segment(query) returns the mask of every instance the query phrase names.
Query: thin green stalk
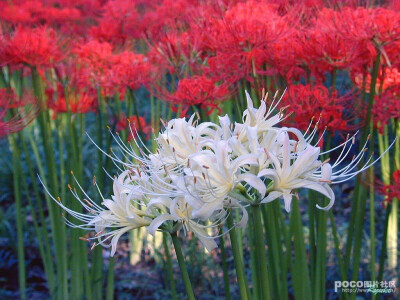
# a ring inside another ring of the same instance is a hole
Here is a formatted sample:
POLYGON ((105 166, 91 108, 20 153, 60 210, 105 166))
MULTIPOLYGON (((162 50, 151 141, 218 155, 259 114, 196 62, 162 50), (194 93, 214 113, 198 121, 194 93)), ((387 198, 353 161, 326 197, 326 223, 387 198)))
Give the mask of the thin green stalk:
MULTIPOLYGON (((353 245, 353 261, 352 268, 353 272, 352 276, 352 280, 356 281, 358 278, 358 269, 360 261, 362 238, 362 234, 364 223, 364 216, 366 205, 366 193, 365 189, 360 188, 361 182, 360 176, 358 176, 354 195, 355 195, 354 205, 352 209, 352 214, 350 224, 348 231, 347 243, 346 248, 345 267, 347 270, 349 265, 352 245, 353 245)), ((368 97, 368 108, 366 120, 367 127, 365 129, 362 134, 360 145, 363 145, 367 139, 368 135, 373 136, 373 125, 371 121, 372 117, 372 108, 374 101, 377 80, 380 63, 380 53, 378 53, 376 57, 371 75, 370 91, 368 97)), ((355 294, 351 296, 354 298, 355 294)))
MULTIPOLYGON (((226 253, 224 237, 222 236, 219 237, 220 242, 221 258, 223 274, 224 286, 225 298, 226 300, 230 300, 231 299, 230 294, 230 284, 228 268, 227 263, 227 257, 226 253)), ((219 232, 222 233, 222 230, 219 232)))
POLYGON ((333 92, 336 91, 337 77, 337 69, 335 66, 332 72, 332 90, 333 92))
POLYGON ((14 136, 10 136, 9 140, 13 157, 13 180, 15 203, 16 218, 17 232, 17 244, 18 266, 18 276, 20 299, 27 299, 26 292, 26 272, 25 259, 23 231, 25 217, 22 208, 22 202, 20 182, 24 180, 21 168, 19 162, 21 158, 18 146, 14 136))
POLYGON ((178 263, 180 267, 182 279, 184 283, 187 294, 188 299, 190 300, 194 300, 195 298, 191 284, 188 272, 186 266, 184 258, 181 247, 180 242, 175 232, 171 236, 175 250, 176 255, 177 257, 178 263))
MULTIPOLYGON (((55 277, 53 258, 52 258, 50 241, 47 229, 47 225, 43 210, 41 198, 39 192, 38 185, 36 184, 37 180, 37 176, 33 173, 33 166, 24 135, 20 133, 20 138, 25 156, 26 161, 29 175, 33 184, 34 197, 35 197, 37 204, 37 209, 39 213, 39 220, 37 225, 39 232, 36 233, 38 240, 39 248, 43 246, 43 252, 41 255, 45 269, 46 277, 49 287, 50 295, 53 295, 54 291, 54 275, 55 277), (41 226, 39 228, 39 221, 41 226)), ((35 206, 33 202, 29 196, 29 189, 26 180, 23 181, 27 192, 27 196, 32 213, 32 217, 36 215, 36 211, 35 206)))
MULTIPOLYGON (((374 184, 374 171, 373 166, 371 166, 368 174, 369 176, 369 184, 370 182, 369 191, 369 197, 370 201, 369 210, 370 217, 369 215, 370 229, 370 242, 371 252, 370 265, 371 281, 375 281, 376 279, 376 256, 375 229, 375 207, 374 184)), ((372 299, 375 299, 376 295, 372 295, 372 299)))
MULTIPOLYGON (((332 210, 330 210, 329 213, 330 223, 331 225, 334 242, 337 258, 337 263, 339 267, 339 271, 341 280, 344 281, 346 280, 346 277, 343 265, 342 258, 338 236, 336 225, 334 217, 332 210)), ((344 299, 345 297, 342 292, 339 295, 340 299, 344 299)))
MULTIPOLYGON (((57 204, 56 204, 51 201, 47 201, 52 227, 55 251, 57 270, 57 280, 58 286, 57 290, 58 294, 58 298, 68 299, 68 274, 66 248, 66 232, 65 225, 60 217, 61 211, 57 204)), ((56 165, 53 145, 53 139, 51 129, 51 123, 48 110, 42 110, 37 118, 39 123, 45 152, 47 171, 48 169, 48 176, 50 179, 48 188, 53 195, 57 196, 59 192, 58 173, 58 169, 56 165)), ((32 83, 35 96, 39 99, 41 106, 45 104, 44 90, 43 83, 36 69, 32 67, 32 83)), ((41 164, 40 160, 36 163, 41 164)))
POLYGON ((167 271, 170 285, 171 291, 171 296, 173 300, 177 300, 178 299, 176 289, 173 271, 170 253, 167 241, 167 237, 166 233, 163 233, 163 245, 165 253, 167 265, 167 271))
MULTIPOLYGON (((103 265, 104 267, 103 255, 101 247, 95 247, 93 254, 93 258, 92 277, 94 281, 93 292, 94 296, 98 295, 98 299, 102 299, 103 289, 103 265)), ((96 144, 101 149, 105 149, 105 141, 104 134, 106 127, 106 110, 104 100, 99 90, 97 93, 98 109, 96 119, 96 144)), ((97 151, 97 169, 95 170, 96 182, 100 190, 104 190, 105 184, 105 173, 103 169, 105 164, 105 160, 101 151, 97 151)), ((114 274, 113 263, 110 257, 110 261, 108 265, 106 299, 113 299, 113 286, 112 288, 114 274)), ((101 196, 93 185, 94 200, 99 204, 102 202, 101 196)))
POLYGON ((398 269, 397 268, 397 263, 398 247, 397 243, 398 239, 397 240, 398 228, 398 221, 399 211, 398 207, 399 205, 399 201, 397 198, 393 198, 391 205, 391 212, 389 216, 388 222, 387 245, 388 267, 394 270, 398 269))
POLYGON ((111 300, 115 299, 114 296, 114 266, 115 264, 114 257, 110 257, 109 262, 107 276, 107 285, 106 296, 106 300, 111 300))
MULTIPOLYGON (((257 276, 258 274, 258 263, 256 259, 256 250, 254 232, 254 223, 252 222, 248 222, 248 233, 249 237, 248 238, 249 243, 250 261, 251 275, 253 287, 252 290, 252 295, 254 299, 260 299, 261 295, 260 297, 259 291, 260 291, 261 278, 257 276)), ((240 257, 244 257, 241 254, 240 257)), ((250 216, 252 220, 252 216, 250 215, 250 216)))
MULTIPOLYGON (((367 190, 360 187, 361 183, 361 180, 359 176, 356 186, 358 187, 355 194, 356 203, 359 203, 357 210, 355 219, 354 240, 353 258, 352 265, 352 274, 351 281, 358 281, 359 272, 359 268, 361 256, 361 252, 362 240, 364 224, 364 217, 366 206, 367 190)), ((365 130, 363 136, 361 143, 363 143, 366 139, 365 135, 369 133, 373 141, 373 127, 371 119, 372 114, 371 113, 372 106, 375 93, 375 89, 377 77, 377 72, 379 65, 379 54, 374 65, 374 70, 372 75, 371 84, 371 88, 369 96, 369 105, 368 110, 367 124, 369 124, 369 131, 365 130)), ((370 195, 371 205, 373 205, 373 189, 370 195)), ((355 299, 355 294, 351 295, 351 299, 355 299)), ((371 181, 370 184, 374 184, 371 181)), ((373 142, 370 143, 373 145, 373 142)))
MULTIPOLYGON (((275 200, 272 204, 272 211, 273 209, 272 217, 274 222, 272 226, 276 236, 276 240, 277 250, 272 250, 278 253, 274 255, 280 257, 280 262, 278 266, 280 270, 280 281, 281 287, 280 291, 279 298, 283 300, 288 299, 289 294, 288 289, 287 275, 288 273, 288 266, 287 255, 285 255, 283 245, 284 241, 286 244, 287 234, 286 225, 283 221, 283 213, 279 202, 275 200)), ((286 249, 287 253, 289 251, 286 249)))
POLYGON ((308 195, 309 199, 308 210, 309 223, 308 221, 309 229, 309 247, 310 265, 310 269, 311 281, 315 283, 316 277, 315 278, 316 263, 316 242, 315 244, 316 239, 315 234, 316 236, 316 229, 315 231, 316 221, 315 215, 316 205, 316 193, 315 193, 311 190, 309 190, 308 195))
MULTIPOLYGON (((244 231, 243 233, 244 229, 242 228, 236 228, 236 231, 239 242, 240 241, 243 241, 243 237, 244 231)), ((236 210, 232 213, 234 213, 235 222, 239 222, 240 221, 242 216, 241 216, 239 211, 237 210, 236 210)), ((242 257, 244 256, 243 251, 243 244, 244 243, 240 242, 239 245, 240 252, 242 257)))
POLYGON ((388 222, 391 210, 391 206, 387 204, 385 215, 384 227, 382 241, 382 247, 381 254, 379 258, 379 270, 378 274, 377 279, 379 282, 383 280, 383 275, 385 267, 385 260, 387 252, 387 245, 386 247, 387 242, 388 224, 388 222))
POLYGON ((308 272, 306 251, 305 247, 304 238, 303 228, 299 206, 298 201, 292 201, 291 224, 291 230, 294 236, 294 255, 295 253, 294 270, 296 272, 292 272, 292 277, 298 288, 298 293, 301 293, 295 296, 300 299, 311 299, 311 290, 309 276, 308 272))
POLYGON ((254 227, 253 228, 254 232, 256 252, 257 264, 260 267, 256 269, 258 272, 257 276, 261 280, 259 296, 262 297, 259 299, 264 299, 266 300, 271 299, 271 293, 269 283, 268 273, 267 266, 267 262, 265 254, 266 252, 264 240, 263 228, 261 216, 261 207, 258 205, 252 205, 251 207, 253 218, 253 223, 254 227))
MULTIPOLYGON (((394 198, 391 202, 391 211, 388 220, 387 243, 388 266, 390 269, 397 270, 398 262, 398 231, 399 209, 399 198, 394 198)), ((395 153, 394 157, 396 170, 399 170, 400 166, 400 143, 397 139, 395 146, 395 153)), ((397 138, 400 134, 400 127, 397 119, 394 125, 397 138)), ((389 135, 386 135, 387 140, 389 135)))
POLYGON ((267 244, 269 251, 267 254, 268 262, 271 267, 269 270, 271 275, 269 278, 272 283, 270 283, 272 296, 275 298, 283 299, 286 298, 282 286, 284 282, 281 277, 281 272, 282 256, 283 252, 280 248, 281 242, 280 236, 278 235, 279 225, 276 221, 275 211, 273 209, 273 203, 261 206, 263 221, 265 232, 267 244))
POLYGON ((236 230, 234 226, 232 212, 231 212, 227 218, 227 224, 230 229, 229 234, 233 253, 236 272, 240 295, 242 300, 247 299, 251 299, 250 293, 247 280, 243 261, 242 257, 240 253, 239 240, 238 242, 236 230))
POLYGON ((316 268, 315 272, 314 291, 314 299, 323 299, 325 296, 326 272, 326 238, 327 216, 327 212, 319 209, 317 217, 318 221, 317 230, 317 243, 318 247, 317 248, 315 268, 316 268))

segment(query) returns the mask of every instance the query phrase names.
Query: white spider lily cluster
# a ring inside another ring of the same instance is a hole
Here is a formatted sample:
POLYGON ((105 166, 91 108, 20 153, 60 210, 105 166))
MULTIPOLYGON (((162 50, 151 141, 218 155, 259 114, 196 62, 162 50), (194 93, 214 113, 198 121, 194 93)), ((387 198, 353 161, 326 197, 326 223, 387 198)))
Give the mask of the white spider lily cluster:
POLYGON ((275 112, 279 102, 274 100, 268 110, 264 98, 259 108, 254 108, 252 100, 247 93, 248 108, 243 112, 242 123, 232 123, 228 116, 219 117, 219 124, 209 122, 199 123, 194 115, 188 120, 183 118, 170 120, 156 139, 158 147, 155 152, 149 151, 143 143, 124 144, 119 136, 114 136, 123 154, 122 159, 115 154, 109 155, 120 167, 121 174, 114 178, 113 189, 114 193, 111 199, 104 199, 101 207, 84 194, 88 199, 81 200, 75 192, 74 194, 88 212, 83 214, 71 210, 58 201, 61 208, 83 223, 77 225, 67 222, 71 226, 89 230, 93 230, 97 233, 89 239, 99 239, 99 244, 112 247, 112 256, 115 252, 117 241, 124 232, 140 227, 145 226, 150 234, 154 235, 157 230, 172 232, 180 231, 193 233, 209 252, 217 246, 214 240, 229 214, 235 209, 241 213, 242 219, 234 226, 245 226, 247 222, 246 206, 270 202, 283 197, 286 211, 290 211, 292 198, 297 189, 305 188, 314 190, 329 198, 329 205, 320 209, 330 209, 334 203, 335 197, 330 184, 350 179, 374 163, 370 158, 360 169, 359 164, 363 159, 365 147, 344 167, 338 168, 349 154, 354 142, 354 136, 328 152, 321 152, 320 148, 311 144, 316 132, 316 128, 307 130, 305 134, 294 128, 277 127, 284 118, 284 109, 275 112), (322 161, 321 156, 338 149, 340 153, 335 163, 330 164, 328 160, 322 161))

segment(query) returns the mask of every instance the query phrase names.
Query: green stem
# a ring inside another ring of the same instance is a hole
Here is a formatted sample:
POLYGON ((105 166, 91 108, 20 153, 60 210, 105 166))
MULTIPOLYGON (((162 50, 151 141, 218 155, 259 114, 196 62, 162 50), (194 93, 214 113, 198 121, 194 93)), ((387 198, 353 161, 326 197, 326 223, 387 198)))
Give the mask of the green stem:
POLYGON ((251 208, 253 216, 253 226, 255 242, 256 251, 257 265, 260 266, 256 269, 258 272, 257 277, 261 280, 259 296, 263 299, 267 300, 272 298, 271 297, 269 283, 268 273, 267 266, 267 262, 265 254, 266 252, 264 240, 263 228, 261 216, 261 207, 258 205, 252 205, 251 208))
POLYGON ((18 270, 19 290, 21 299, 27 299, 26 294, 26 271, 25 260, 23 231, 24 221, 24 214, 22 210, 22 202, 20 182, 23 178, 22 170, 19 163, 21 158, 18 146, 16 144, 16 140, 11 135, 9 139, 13 157, 13 182, 14 188, 15 206, 16 214, 17 236, 17 242, 18 264, 18 270))
POLYGON ((337 70, 335 66, 332 72, 332 92, 335 92, 336 91, 337 75, 337 70))
POLYGON ((171 291, 171 295, 173 300, 178 300, 177 295, 174 278, 173 273, 172 263, 171 260, 170 253, 167 241, 167 237, 165 233, 163 233, 163 244, 165 252, 166 259, 167 265, 167 270, 170 283, 171 291))
MULTIPOLYGON (((337 257, 337 263, 339 267, 340 277, 342 281, 346 281, 346 276, 344 270, 341 253, 337 230, 335 220, 331 209, 329 213, 330 222, 332 230, 332 234, 334 239, 334 243, 337 257)), ((340 296, 340 299, 344 299, 344 294, 340 292, 339 298, 340 296)))
MULTIPOLYGON (((248 235, 249 233, 248 239, 249 243, 250 261, 250 265, 252 282, 253 286, 252 291, 252 295, 254 299, 260 299, 260 294, 259 296, 260 288, 260 278, 257 276, 258 272, 257 270, 259 265, 258 264, 256 260, 256 251, 255 242, 254 231, 253 226, 254 228, 254 222, 249 222, 248 225, 248 235)), ((251 217, 251 221, 253 219, 252 215, 251 217)))
POLYGON ((107 283, 106 300, 111 300, 115 299, 114 296, 114 266, 115 264, 114 257, 110 257, 109 262, 107 276, 107 283))
MULTIPOLYGON (((315 278, 314 285, 315 283, 314 294, 314 299, 321 299, 325 297, 326 272, 326 238, 327 216, 327 212, 319 209, 317 217, 318 221, 317 228, 317 243, 318 247, 317 248, 316 259, 315 268, 316 266, 315 274, 315 278)), ((323 200, 325 203, 327 201, 323 200)))
MULTIPOLYGON (((57 277, 58 289, 57 287, 58 298, 68 299, 68 275, 66 247, 66 231, 64 223, 60 217, 61 211, 57 204, 52 201, 47 201, 52 227, 57 269, 57 277)), ((49 191, 55 196, 59 195, 58 169, 55 160, 53 139, 51 129, 51 122, 48 110, 42 110, 39 114, 38 119, 45 153, 47 170, 50 180, 49 191)), ((44 87, 40 76, 35 68, 32 68, 32 83, 35 96, 39 99, 41 105, 44 106, 46 101, 44 94, 44 87)), ((36 163, 43 164, 40 160, 36 163)))
MULTIPOLYGON (((230 300, 231 299, 230 294, 230 286, 228 269, 227 262, 227 258, 225 246, 225 242, 223 236, 220 236, 219 240, 220 240, 221 257, 222 263, 223 276, 224 284, 225 298, 226 300, 230 300)), ((219 232, 222 233, 222 232, 223 231, 219 232)))
POLYGON ((237 238, 237 235, 233 220, 232 211, 227 218, 227 224, 230 229, 229 233, 230 237, 233 254, 237 278, 239 287, 240 295, 242 300, 247 299, 251 299, 244 266, 242 258, 240 251, 239 242, 237 238))
MULTIPOLYGON (((51 246, 49 237, 46 225, 46 220, 44 214, 40 196, 38 186, 37 184, 33 184, 34 197, 36 198, 37 205, 37 209, 39 213, 39 220, 35 226, 36 232, 38 239, 39 248, 43 248, 41 254, 45 270, 46 276, 50 291, 50 295, 53 295, 55 286, 54 283, 55 274, 54 273, 54 265, 52 256, 51 251, 51 246)), ((20 134, 20 138, 22 142, 22 145, 25 156, 28 169, 28 173, 33 183, 37 182, 37 177, 33 171, 33 166, 26 142, 23 134, 20 134)), ((29 196, 29 188, 25 179, 23 182, 27 194, 27 198, 29 202, 31 209, 32 217, 36 216, 36 211, 35 206, 33 202, 29 196)))
POLYGON ((304 299, 311 299, 311 289, 308 271, 306 251, 305 247, 304 238, 303 228, 299 206, 298 201, 292 201, 291 224, 291 230, 294 236, 294 252, 295 256, 294 267, 294 272, 292 272, 293 279, 296 283, 298 289, 298 293, 301 293, 295 298, 304 299))
POLYGON ((316 278, 315 276, 316 264, 316 242, 315 244, 316 238, 316 220, 315 216, 316 204, 316 195, 317 194, 312 191, 310 189, 308 193, 309 197, 308 211, 309 223, 308 221, 309 229, 309 245, 310 267, 310 273, 312 282, 315 282, 316 278))
POLYGON ((195 299, 188 272, 186 266, 179 239, 178 238, 175 232, 171 236, 175 250, 175 251, 180 268, 183 282, 184 282, 185 287, 187 294, 189 300, 193 300, 195 299))
MULTIPOLYGON (((355 220, 354 237, 353 261, 352 268, 352 280, 357 282, 359 274, 359 269, 361 254, 361 250, 364 222, 364 213, 365 215, 367 193, 366 190, 360 187, 362 178, 358 177, 356 186, 355 201, 357 206, 355 220)), ((376 90, 376 86, 380 62, 380 53, 378 53, 376 58, 374 64, 373 70, 371 76, 371 80, 370 91, 368 99, 368 110, 367 117, 366 121, 367 127, 363 132, 361 140, 361 144, 362 146, 367 139, 368 134, 373 141, 373 133, 372 110, 376 90)), ((373 205, 373 194, 374 193, 370 194, 371 205, 373 205)), ((355 294, 350 297, 355 300, 355 294)), ((375 145, 372 140, 371 145, 375 145)))

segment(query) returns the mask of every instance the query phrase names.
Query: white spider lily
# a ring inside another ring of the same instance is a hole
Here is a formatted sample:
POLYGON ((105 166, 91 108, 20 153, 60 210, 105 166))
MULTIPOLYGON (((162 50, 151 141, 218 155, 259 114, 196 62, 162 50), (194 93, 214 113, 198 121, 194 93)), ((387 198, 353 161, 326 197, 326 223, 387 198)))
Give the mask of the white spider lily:
POLYGON ((74 218, 84 224, 76 224, 66 219, 64 220, 70 227, 82 229, 95 232, 94 236, 82 239, 89 241, 98 239, 98 243, 94 243, 93 246, 100 245, 107 247, 111 247, 111 256, 115 255, 117 243, 119 239, 125 232, 145 226, 147 226, 151 223, 151 219, 146 215, 145 211, 136 208, 134 202, 143 202, 140 197, 141 193, 133 186, 128 188, 123 183, 128 173, 123 173, 119 178, 115 178, 113 184, 113 194, 110 199, 103 199, 102 206, 95 203, 84 191, 76 180, 76 182, 81 189, 86 199, 81 199, 76 192, 71 187, 71 191, 76 199, 77 199, 88 213, 83 213, 77 212, 65 206, 60 199, 53 198, 45 187, 46 191, 58 205, 74 218))
POLYGON ((330 182, 331 176, 331 166, 328 164, 322 164, 319 159, 320 151, 319 147, 314 147, 310 145, 302 151, 293 153, 290 148, 289 134, 287 132, 283 133, 282 155, 281 159, 272 153, 268 153, 270 157, 272 168, 261 170, 258 174, 259 177, 264 177, 272 180, 272 186, 267 197, 262 200, 262 203, 270 202, 282 196, 285 203, 285 208, 289 213, 294 189, 305 188, 314 190, 324 195, 330 199, 329 205, 322 209, 327 209, 331 208, 334 202, 335 198, 334 194, 328 183, 330 182), (321 173, 317 173, 318 170, 322 170, 321 173))
POLYGON ((198 123, 193 116, 187 121, 183 118, 171 120, 157 138, 157 149, 153 154, 139 138, 133 141, 135 145, 126 145, 119 136, 112 134, 121 151, 123 158, 119 158, 114 152, 108 155, 122 173, 113 183, 114 193, 111 199, 103 199, 102 206, 97 204, 83 191, 88 200, 81 200, 72 189, 73 194, 88 212, 83 214, 72 210, 56 200, 60 207, 84 224, 75 224, 65 220, 70 226, 88 230, 93 230, 97 233, 87 240, 99 239, 99 244, 112 248, 112 256, 115 252, 117 243, 122 234, 130 230, 145 226, 150 234, 154 234, 157 230, 193 232, 209 252, 217 246, 214 240, 218 235, 208 235, 209 228, 217 232, 224 223, 231 210, 239 208, 242 214, 242 220, 234 226, 246 226, 248 217, 246 207, 249 204, 270 202, 278 198, 284 198, 285 210, 290 211, 292 198, 296 189, 305 188, 314 190, 329 198, 329 204, 325 207, 316 206, 326 210, 332 207, 336 198, 329 184, 342 182, 357 175, 380 159, 372 161, 371 156, 361 168, 357 167, 364 159, 366 145, 345 167, 341 166, 349 154, 355 137, 326 152, 321 152, 320 148, 310 144, 316 135, 317 129, 310 126, 306 132, 307 137, 296 128, 276 127, 285 118, 283 108, 277 113, 273 113, 281 100, 275 97, 269 109, 263 99, 259 108, 254 108, 252 100, 246 91, 248 108, 243 112, 242 123, 232 124, 228 116, 219 117, 219 125, 210 122, 198 123), (335 150, 341 151, 335 163, 322 162, 321 155, 325 155, 335 150))
POLYGON ((262 100, 259 109, 254 108, 253 102, 250 96, 246 90, 247 108, 243 113, 243 124, 237 123, 235 124, 235 128, 233 134, 238 136, 238 140, 245 141, 247 137, 247 127, 255 127, 258 129, 258 133, 260 133, 276 129, 277 131, 279 128, 274 127, 278 124, 284 119, 283 109, 277 113, 274 114, 275 110, 281 101, 282 97, 276 100, 276 95, 267 111, 266 102, 262 100))
POLYGON ((201 224, 197 222, 193 216, 193 208, 186 202, 184 197, 178 197, 171 200, 170 199, 166 200, 166 199, 159 201, 152 201, 154 202, 148 205, 151 206, 156 205, 157 207, 164 206, 167 208, 168 212, 162 214, 156 217, 147 228, 148 232, 153 235, 163 224, 169 221, 177 222, 181 225, 183 229, 185 234, 190 231, 198 238, 203 245, 209 252, 218 246, 212 237, 208 236, 205 228, 216 227, 215 225, 206 226, 201 224))
POLYGON ((188 157, 193 153, 198 152, 203 147, 204 143, 215 138, 217 126, 216 124, 209 122, 202 123, 198 126, 194 120, 194 115, 193 115, 187 122, 184 118, 176 119, 169 121, 164 131, 160 133, 157 139, 158 147, 158 156, 161 162, 167 165, 169 169, 178 165, 186 165, 188 157))
POLYGON ((191 197, 187 200, 197 201, 193 205, 200 208, 194 211, 194 215, 200 218, 205 219, 210 217, 215 209, 220 209, 225 199, 238 183, 244 182, 248 185, 254 188, 260 193, 262 198, 265 194, 266 190, 265 184, 256 176, 245 170, 258 165, 256 155, 252 154, 247 154, 232 158, 230 154, 231 150, 227 141, 220 141, 214 144, 214 149, 204 150, 198 153, 194 154, 190 157, 190 168, 185 169, 186 176, 190 178, 192 183, 194 184, 193 193, 196 197, 191 197))

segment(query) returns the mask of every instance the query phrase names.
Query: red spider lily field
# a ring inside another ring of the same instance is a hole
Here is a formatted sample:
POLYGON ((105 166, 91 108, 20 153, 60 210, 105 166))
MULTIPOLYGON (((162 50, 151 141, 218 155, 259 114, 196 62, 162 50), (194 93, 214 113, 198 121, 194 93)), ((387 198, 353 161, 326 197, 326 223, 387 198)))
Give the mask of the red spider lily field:
POLYGON ((0 299, 245 299, 252 300, 297 299, 311 300, 400 299, 399 225, 400 161, 400 1, 314 0, 76 0, 0 1, 0 299))

